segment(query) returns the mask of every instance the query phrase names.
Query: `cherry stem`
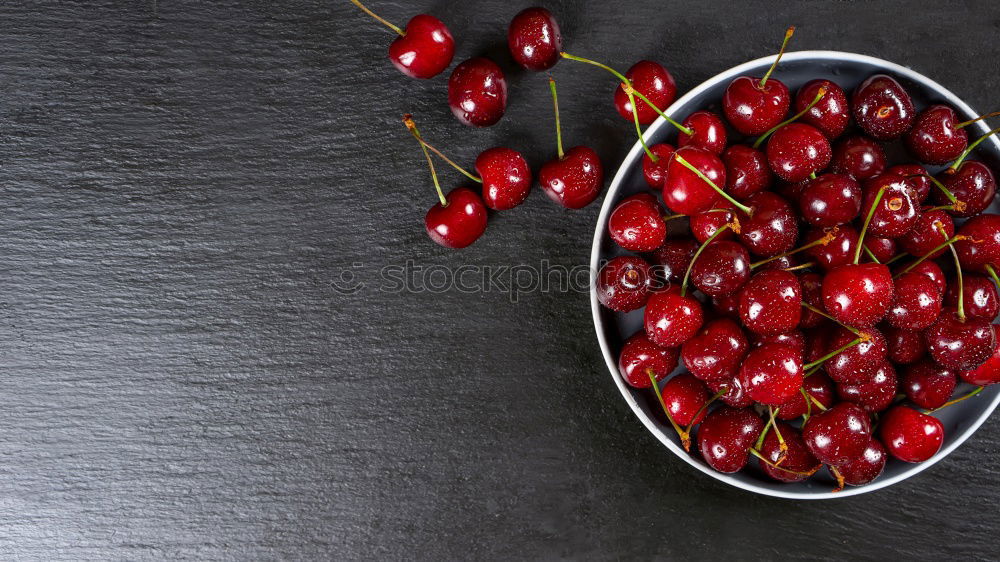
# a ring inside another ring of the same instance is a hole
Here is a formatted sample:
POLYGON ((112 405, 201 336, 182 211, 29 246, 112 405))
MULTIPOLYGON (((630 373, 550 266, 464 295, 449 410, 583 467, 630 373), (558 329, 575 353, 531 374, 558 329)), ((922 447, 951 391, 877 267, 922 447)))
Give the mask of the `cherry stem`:
POLYGON ((992 112, 967 121, 962 122, 954 126, 955 129, 960 129, 964 127, 984 119, 1000 116, 1000 112, 992 112))
POLYGON ((842 491, 845 486, 845 482, 844 478, 836 467, 830 464, 830 469, 837 481, 837 487, 831 491, 835 493, 842 491))
POLYGON ((758 87, 759 89, 763 89, 767 81, 775 69, 784 53, 788 43, 793 35, 795 30, 795 26, 790 26, 786 31, 782 44, 775 61, 761 80, 758 87))
POLYGON ((1000 290, 1000 279, 991 264, 986 264, 985 268, 987 272, 991 277, 996 285, 1000 290))
POLYGON ((411 133, 419 142, 424 155, 427 161, 438 196, 442 207, 448 207, 448 202, 440 186, 436 171, 426 145, 423 141, 421 136, 414 123, 411 116, 408 114, 403 116, 403 121, 407 128, 411 133))
POLYGON ((809 393, 805 391, 805 395, 809 400, 809 402, 817 407, 822 411, 826 411, 827 409, 816 397, 809 393))
POLYGON ((818 245, 828 245, 834 238, 839 229, 837 227, 833 227, 820 238, 798 248, 751 264, 751 270, 765 264, 785 257, 790 256, 818 245))
POLYGON ((692 420, 685 430, 689 435, 696 422, 702 414, 709 406, 711 404, 723 396, 728 390, 727 386, 719 391, 701 406, 692 418, 692 420))
POLYGON ((949 166, 948 170, 954 171, 958 169, 964 160, 978 145, 991 136, 999 132, 1000 132, 1000 128, 996 128, 991 130, 987 133, 979 138, 968 146, 951 166, 949 166))
MULTIPOLYGON (((793 122, 800 118, 810 110, 825 96, 828 91, 827 86, 823 85, 819 89, 817 94, 811 102, 801 111, 796 114, 792 117, 784 121, 773 127, 758 137, 751 147, 757 150, 763 141, 780 128, 793 122)), ((815 171, 809 175, 813 179, 815 179, 815 171)))
MULTIPOLYGON (((608 66, 593 60, 569 54, 565 52, 560 52, 560 56, 564 58, 596 66, 609 72, 618 78, 623 84, 633 88, 634 95, 651 107, 655 112, 683 133, 689 135, 693 135, 693 130, 680 124, 668 116, 644 95, 633 87, 630 80, 620 73, 612 68, 608 66)), ((635 106, 633 102, 633 113, 635 113, 635 106)))
POLYGON ((549 81, 550 89, 553 101, 557 142, 557 150, 559 159, 564 158, 564 153, 561 135, 561 128, 556 83, 550 76, 549 81))
MULTIPOLYGON (((958 292, 957 313, 960 321, 965 323, 966 317, 964 307, 964 282, 959 257, 953 245, 948 245, 954 260, 958 285, 958 292)), ((941 224, 935 224, 938 231, 943 237, 948 235, 941 224)), ((961 239, 966 238, 963 236, 957 236, 953 238, 961 239)))
POLYGON ((779 442, 779 448, 780 452, 778 460, 775 463, 776 466, 780 465, 786 458, 788 447, 782 436, 775 420, 775 412, 780 411, 780 407, 776 410, 770 404, 768 408, 770 419, 770 423, 774 430, 779 442))
POLYGON ((771 468, 792 474, 806 477, 811 476, 823 465, 819 465, 814 469, 808 472, 795 471, 781 467, 767 459, 755 447, 748 450, 752 455, 759 459, 771 468))
POLYGON ((811 376, 817 372, 823 367, 821 366, 817 366, 809 370, 803 375, 803 379, 807 378, 811 376))
POLYGON ((645 152, 654 163, 659 161, 659 157, 650 150, 645 141, 639 121, 635 97, 634 94, 634 90, 630 84, 623 84, 622 87, 628 96, 633 109, 632 114, 638 138, 645 152))
POLYGON ((909 254, 905 252, 902 252, 898 254, 889 259, 885 264, 886 265, 890 265, 900 260, 909 255, 909 254))
POLYGON ((673 158, 693 172, 700 178, 707 183, 717 192, 735 206, 746 214, 751 216, 752 210, 748 207, 738 202, 731 196, 716 185, 712 180, 682 157, 675 152, 673 158))
POLYGON ((860 260, 860 255, 864 240, 864 238, 870 223, 877 208, 884 195, 886 187, 882 187, 878 192, 872 205, 867 215, 862 229, 859 235, 853 261, 853 264, 857 265, 860 260))
POLYGON ((821 365, 826 361, 847 350, 862 343, 865 338, 859 337, 838 349, 816 360, 803 366, 803 370, 808 370, 814 367, 821 365))
POLYGON ((664 221, 669 221, 685 217, 687 215, 681 214, 675 214, 671 215, 665 215, 663 218, 664 221))
POLYGON ((874 263, 880 263, 878 259, 877 258, 867 246, 863 246, 864 251, 874 263))
POLYGON ((967 394, 958 398, 951 400, 940 406, 934 409, 930 410, 925 413, 931 414, 936 412, 942 409, 957 403, 961 402, 978 394, 986 388, 984 386, 980 386, 975 389, 967 394))
POLYGON ((836 323, 851 332, 860 337, 866 336, 860 331, 852 327, 842 323, 831 316, 824 311, 804 301, 800 301, 800 305, 816 314, 836 323))
MULTIPOLYGON (((800 387, 800 393, 803 397, 807 406, 807 411, 804 415, 803 423, 811 417, 812 413, 812 406, 811 395, 806 391, 804 387, 800 387)), ((813 372, 811 370, 810 374, 813 372)))
POLYGON ((691 272, 696 261, 705 248, 716 238, 724 232, 728 230, 732 227, 732 223, 727 223, 715 231, 712 235, 707 238, 697 250, 689 263, 684 277, 682 283, 680 294, 682 297, 685 296, 687 286, 691 272))
POLYGON ((424 140, 416 131, 416 127, 411 115, 407 114, 403 116, 403 121, 407 128, 422 145, 445 161, 458 171, 470 179, 478 183, 482 183, 482 179, 469 172, 444 155, 441 151, 437 149, 424 140))
POLYGON ((956 235, 933 249, 902 270, 893 277, 895 279, 910 271, 928 259, 934 254, 940 250, 951 245, 956 241, 965 239, 968 237, 961 235, 956 235))
POLYGON ((816 262, 807 262, 802 264, 782 269, 785 271, 795 271, 809 268, 814 266, 816 262))
POLYGON ((651 382, 652 387, 665 414, 669 422, 677 433, 686 452, 690 450, 690 435, 680 427, 674 420, 662 396, 656 379, 652 369, 647 369, 647 374, 651 382))
POLYGON ((958 200, 956 196, 949 190, 938 180, 934 177, 928 174, 916 174, 914 175, 906 176, 906 178, 919 177, 924 177, 930 180, 937 188, 943 192, 946 197, 952 204, 951 208, 959 212, 965 211, 965 203, 958 200))
POLYGON ((401 36, 405 36, 405 32, 399 27, 387 21, 373 12, 357 0, 349 0, 367 14, 381 23, 388 27, 401 36))

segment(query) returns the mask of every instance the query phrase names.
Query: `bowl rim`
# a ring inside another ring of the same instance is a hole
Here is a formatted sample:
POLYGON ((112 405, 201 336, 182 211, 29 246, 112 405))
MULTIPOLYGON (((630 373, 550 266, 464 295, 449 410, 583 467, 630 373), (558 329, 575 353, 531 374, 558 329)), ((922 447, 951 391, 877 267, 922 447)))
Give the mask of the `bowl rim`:
MULTIPOLYGON (((838 493, 789 491, 774 489, 741 480, 733 475, 718 472, 698 462, 677 444, 639 406, 618 371, 617 358, 612 355, 603 321, 601 306, 597 298, 596 279, 600 260, 601 244, 605 236, 608 216, 626 175, 644 150, 637 139, 632 148, 625 156, 606 192, 595 230, 590 261, 591 277, 590 291, 592 315, 600 347, 611 376, 627 404, 647 429, 674 454, 703 473, 741 489, 769 496, 791 499, 821 500, 848 497, 881 489, 911 477, 929 468, 945 457, 968 439, 985 421, 1000 403, 1000 392, 969 426, 929 460, 913 465, 895 476, 856 487, 848 487, 838 493)), ((900 75, 933 89, 955 107, 969 115, 980 115, 955 94, 937 82, 907 67, 875 57, 849 52, 822 50, 804 50, 784 53, 782 62, 808 59, 862 62, 882 67, 887 71, 900 75)), ((715 75, 696 86, 663 111, 671 116, 692 99, 721 82, 734 78, 758 66, 772 63, 778 55, 771 55, 743 63, 715 75)), ((642 138, 647 139, 667 122, 659 116, 645 131, 642 138)), ((995 135, 990 137, 993 148, 1000 152, 1000 139, 995 135)), ((974 124, 983 134, 989 130, 983 120, 974 124)))

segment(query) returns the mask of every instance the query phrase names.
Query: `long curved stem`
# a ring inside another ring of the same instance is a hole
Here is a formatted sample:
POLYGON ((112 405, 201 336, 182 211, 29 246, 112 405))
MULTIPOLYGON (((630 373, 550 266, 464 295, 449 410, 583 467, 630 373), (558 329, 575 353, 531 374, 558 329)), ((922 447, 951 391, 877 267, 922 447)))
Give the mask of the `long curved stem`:
POLYGON ((392 30, 401 36, 405 36, 404 30, 379 16, 366 7, 358 0, 349 0, 367 14, 392 30))
POLYGON ((991 264, 985 265, 985 269, 992 279, 996 285, 999 290, 1000 288, 1000 278, 995 270, 991 264))
POLYGON ((951 166, 949 166, 948 170, 957 170, 966 157, 980 144, 985 140, 996 133, 1000 132, 1000 128, 997 128, 990 131, 976 140, 967 147, 951 166))
MULTIPOLYGON (((965 322, 966 318, 964 306, 964 283, 960 260, 958 254, 953 245, 948 245, 949 248, 953 257, 955 266, 958 285, 958 290, 957 313, 958 317, 961 322, 965 322)), ((938 224, 936 229, 944 236, 948 236, 942 225, 938 224)))
POLYGON ((414 122, 409 115, 405 115, 403 121, 409 131, 418 140, 429 167, 434 184, 442 207, 447 207, 448 202, 442 190, 431 158, 426 146, 423 142, 414 122))
POLYGON ((803 365, 803 372, 816 366, 821 365, 826 361, 847 350, 862 343, 865 339, 859 337, 847 344, 810 363, 803 365))
POLYGON ((559 159, 564 158, 564 153, 561 135, 561 129, 559 109, 556 85, 555 81, 550 76, 549 81, 551 94, 553 101, 554 112, 557 142, 557 150, 559 159))
POLYGON ((782 44, 775 61, 761 80, 758 87, 763 89, 767 81, 775 69, 784 53, 789 42, 794 33, 795 29, 795 26, 790 26, 786 31, 782 44))
POLYGON ((647 369, 647 375, 649 376, 653 390, 656 395, 661 406, 669 422, 677 433, 686 452, 690 448, 690 435, 685 431, 675 422, 663 397, 652 369, 647 369))
POLYGON ((906 178, 917 177, 923 177, 929 179, 945 196, 952 204, 951 208, 959 212, 964 211, 966 206, 964 202, 958 200, 956 196, 949 190, 936 178, 928 174, 913 174, 915 175, 906 176, 906 178))
POLYGON ((960 129, 965 127, 969 125, 984 119, 1000 116, 1000 112, 992 112, 967 121, 959 123, 954 126, 955 129, 960 129))
POLYGON ((696 261, 705 248, 716 238, 725 231, 731 229, 731 223, 727 223, 718 229, 702 243, 693 256, 689 264, 682 282, 680 293, 682 297, 686 295, 686 289, 691 272, 696 261))
POLYGON ((942 405, 925 413, 930 414, 957 403, 963 401, 976 395, 983 391, 985 387, 984 386, 980 386, 975 389, 967 394, 958 398, 951 400, 942 405))
POLYGON ((681 156, 675 152, 673 156, 675 160, 686 167, 693 172, 710 186, 718 193, 743 212, 748 215, 752 214, 751 208, 739 202, 715 184, 712 180, 681 156))
POLYGON ((723 396, 729 389, 725 387, 719 391, 701 406, 692 418, 691 423, 686 428, 685 430, 689 435, 696 422, 705 410, 714 402, 723 396))
POLYGON ((482 183, 482 179, 472 174, 460 166, 445 155, 439 150, 423 139, 420 135, 416 133, 416 127, 411 115, 407 114, 403 116, 403 120, 408 129, 423 146, 438 156, 458 171, 473 181, 478 183, 482 183))
POLYGON ((762 260, 755 262, 750 265, 751 269, 754 269, 769 262, 790 256, 818 245, 828 245, 834 238, 839 228, 835 226, 823 235, 824 236, 793 250, 762 260))
MULTIPOLYGON (((752 148, 757 149, 764 140, 780 128, 793 122, 800 118, 816 105, 827 93, 827 87, 825 86, 821 86, 813 100, 801 111, 796 114, 792 117, 784 121, 773 127, 764 133, 756 140, 752 146, 752 148)), ((812 178, 816 178, 814 174, 812 178)))
POLYGON ((895 279, 910 271, 928 259, 937 252, 942 249, 951 245, 956 241, 965 239, 968 237, 961 235, 956 235, 933 249, 929 252, 918 259, 895 275, 892 277, 895 279))
POLYGON ((864 337, 865 335, 857 329, 840 322, 822 310, 804 301, 800 301, 800 305, 808 310, 833 322, 850 331, 859 337, 864 337))
POLYGON ((632 115, 638 139, 648 157, 650 158, 653 163, 658 162, 659 157, 650 150, 645 141, 639 120, 634 91, 631 85, 627 84, 622 84, 624 90, 628 96, 632 109, 633 107, 632 115))
POLYGON ((882 187, 878 192, 864 222, 863 227, 859 235, 853 261, 855 265, 859 263, 861 250, 866 232, 875 212, 885 193, 885 187, 882 187))

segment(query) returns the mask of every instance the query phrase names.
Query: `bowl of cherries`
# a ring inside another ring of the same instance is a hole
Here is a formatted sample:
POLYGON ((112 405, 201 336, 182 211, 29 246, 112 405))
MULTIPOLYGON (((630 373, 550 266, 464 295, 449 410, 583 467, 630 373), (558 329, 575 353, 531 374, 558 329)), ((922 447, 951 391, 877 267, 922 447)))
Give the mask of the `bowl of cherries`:
POLYGON ((872 57, 833 51, 802 51, 761 58, 719 73, 664 109, 627 156, 611 183, 599 217, 592 249, 592 304, 597 334, 608 367, 625 400, 646 427, 670 450, 700 471, 738 487, 767 495, 805 499, 842 497, 883 488, 926 469, 963 443, 1000 403, 1000 339, 992 323, 1000 310, 996 266, 1000 264, 1000 215, 994 201, 1000 144, 981 116, 943 86, 903 66, 872 57))

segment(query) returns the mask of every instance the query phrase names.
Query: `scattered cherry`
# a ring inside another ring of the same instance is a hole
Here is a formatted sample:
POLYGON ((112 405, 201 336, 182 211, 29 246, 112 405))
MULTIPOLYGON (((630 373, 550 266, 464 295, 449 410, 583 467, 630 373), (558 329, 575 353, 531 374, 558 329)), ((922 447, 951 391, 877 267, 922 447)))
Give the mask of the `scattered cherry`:
MULTIPOLYGON (((667 69, 657 62, 646 60, 641 60, 635 64, 625 73, 625 77, 630 81, 635 91, 641 93, 654 104, 657 108, 664 109, 672 104, 676 95, 676 85, 673 78, 667 69)), ((614 104, 619 114, 629 122, 633 122, 632 104, 622 84, 619 84, 614 94, 614 104)), ((658 113, 643 100, 635 100, 638 108, 638 119, 640 124, 647 125, 651 123, 658 117, 658 113)))
POLYGON ((448 83, 448 99, 450 108, 457 119, 465 125, 480 127, 491 126, 499 121, 505 113, 507 98, 507 83, 503 72, 497 64, 483 56, 463 61, 453 70, 448 83))
POLYGON ((467 247, 480 237, 486 229, 487 223, 487 212, 481 198, 473 191, 467 188, 460 187, 454 189, 445 196, 445 201, 435 204, 427 213, 425 217, 425 227, 428 234, 435 242, 444 247, 457 249, 467 247))
POLYGON ((558 158, 543 165, 539 172, 539 180, 543 190, 554 201, 567 208, 578 209, 586 206, 593 202, 599 194, 603 183, 603 169, 599 158, 595 151, 585 146, 577 146, 563 152, 557 95, 555 82, 550 77, 549 81, 555 113, 558 158))
POLYGON ((516 62, 526 69, 534 71, 546 70, 554 66, 560 59, 560 52, 562 48, 562 38, 559 26, 551 12, 542 7, 530 7, 519 12, 511 21, 508 28, 508 45, 512 56, 516 62))
POLYGON ((389 58, 393 65, 404 74, 413 78, 428 79, 437 75, 450 65, 454 52, 454 40, 447 26, 438 19, 427 14, 418 14, 407 23, 405 31, 375 14, 357 0, 350 0, 369 15, 391 29, 399 35, 389 46, 389 58))

